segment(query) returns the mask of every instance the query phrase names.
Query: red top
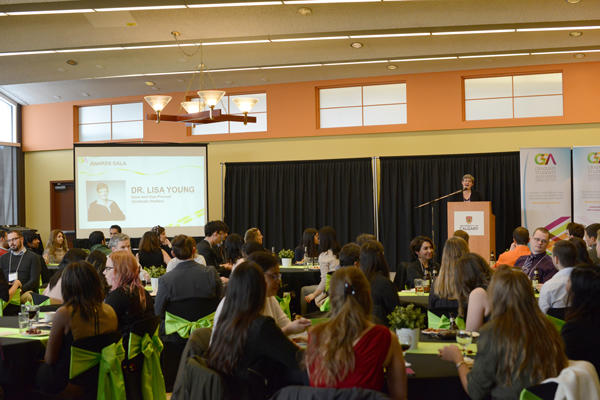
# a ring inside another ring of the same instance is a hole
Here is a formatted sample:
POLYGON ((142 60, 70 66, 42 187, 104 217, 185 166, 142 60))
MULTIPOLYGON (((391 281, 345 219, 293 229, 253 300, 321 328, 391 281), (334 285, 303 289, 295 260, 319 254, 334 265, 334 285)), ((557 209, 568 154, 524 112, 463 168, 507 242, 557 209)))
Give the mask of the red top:
MULTIPOLYGON (((389 329, 382 325, 375 325, 364 334, 354 346, 355 364, 354 370, 349 372, 345 378, 335 384, 335 388, 348 388, 357 387, 381 391, 384 385, 384 363, 390 347, 391 341, 391 333, 389 329)), ((310 385, 314 387, 326 387, 323 383, 317 384, 313 381, 314 369, 314 364, 309 367, 310 385)))
POLYGON ((8 253, 8 250, 4 249, 0 247, 0 256, 8 253))

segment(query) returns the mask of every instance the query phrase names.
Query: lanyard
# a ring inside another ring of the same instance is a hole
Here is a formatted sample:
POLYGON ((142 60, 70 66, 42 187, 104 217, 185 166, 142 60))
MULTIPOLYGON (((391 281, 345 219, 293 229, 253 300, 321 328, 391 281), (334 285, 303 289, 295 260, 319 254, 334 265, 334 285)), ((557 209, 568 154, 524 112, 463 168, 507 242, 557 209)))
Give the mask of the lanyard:
MULTIPOLYGON (((10 277, 12 262, 12 251, 10 252, 9 265, 9 275, 10 277)), ((23 258, 24 252, 21 255, 21 257, 17 266, 15 273, 18 273, 19 268, 23 258)))

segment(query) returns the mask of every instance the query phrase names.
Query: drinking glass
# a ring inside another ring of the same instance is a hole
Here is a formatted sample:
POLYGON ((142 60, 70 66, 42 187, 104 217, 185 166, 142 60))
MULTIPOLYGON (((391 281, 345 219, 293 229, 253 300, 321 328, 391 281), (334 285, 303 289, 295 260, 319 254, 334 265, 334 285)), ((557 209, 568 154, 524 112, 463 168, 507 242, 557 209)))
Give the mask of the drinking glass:
POLYGON ((456 339, 457 343, 461 346, 463 354, 463 357, 466 356, 466 347, 470 344, 472 343, 472 333, 471 331, 463 330, 459 330, 456 335, 456 339))
POLYGON ((424 293, 423 280, 421 279, 415 279, 414 281, 415 291, 417 294, 420 293, 424 293))
POLYGON ((20 312, 18 315, 18 321, 19 331, 21 334, 26 332, 30 327, 31 325, 28 312, 20 312))
POLYGON ((430 291, 430 281, 426 279, 424 280, 423 281, 423 291, 428 294, 430 291))

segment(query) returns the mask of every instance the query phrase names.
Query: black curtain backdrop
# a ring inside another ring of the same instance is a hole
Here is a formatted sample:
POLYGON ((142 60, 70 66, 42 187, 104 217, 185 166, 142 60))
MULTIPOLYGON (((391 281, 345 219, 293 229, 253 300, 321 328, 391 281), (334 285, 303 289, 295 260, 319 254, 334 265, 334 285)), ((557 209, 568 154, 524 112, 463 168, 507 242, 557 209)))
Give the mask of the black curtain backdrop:
POLYGON ((225 192, 225 221, 229 226, 231 231, 243 235, 249 227, 258 227, 264 235, 263 245, 269 249, 274 246, 278 252, 281 248, 294 248, 299 244, 303 230, 308 227, 319 228, 328 224, 335 228, 340 245, 354 240, 359 233, 374 233, 373 200, 373 188, 371 158, 330 160, 281 162, 226 163, 225 192))
MULTIPOLYGON (((471 173, 475 178, 475 189, 482 194, 483 200, 492 202, 492 210, 496 218, 496 249, 501 252, 507 249, 512 239, 512 230, 521 224, 520 211, 520 195, 519 152, 508 153, 470 154, 439 156, 390 157, 380 158, 381 182, 379 219, 380 223, 380 238, 385 248, 387 258, 393 271, 399 262, 412 260, 408 247, 412 238, 418 235, 431 236, 431 205, 416 210, 417 205, 460 189, 463 174, 471 173)), ((439 261, 447 235, 447 200, 443 200, 435 206, 434 215, 436 257, 439 261)))

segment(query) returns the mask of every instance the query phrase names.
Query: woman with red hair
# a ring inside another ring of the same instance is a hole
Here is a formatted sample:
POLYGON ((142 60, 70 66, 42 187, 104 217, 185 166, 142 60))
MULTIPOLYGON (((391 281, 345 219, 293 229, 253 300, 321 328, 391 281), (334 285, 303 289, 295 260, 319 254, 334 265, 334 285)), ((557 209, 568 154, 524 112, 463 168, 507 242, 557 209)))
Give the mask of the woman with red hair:
POLYGON ((154 315, 153 310, 154 308, 152 299, 149 293, 144 290, 139 277, 140 268, 138 263, 134 256, 128 251, 119 251, 111 253, 110 257, 111 263, 107 263, 104 273, 112 289, 106 297, 105 303, 109 304, 116 312, 118 319, 118 328, 121 333, 129 332, 133 323, 140 320, 148 318, 154 315))

